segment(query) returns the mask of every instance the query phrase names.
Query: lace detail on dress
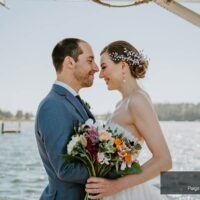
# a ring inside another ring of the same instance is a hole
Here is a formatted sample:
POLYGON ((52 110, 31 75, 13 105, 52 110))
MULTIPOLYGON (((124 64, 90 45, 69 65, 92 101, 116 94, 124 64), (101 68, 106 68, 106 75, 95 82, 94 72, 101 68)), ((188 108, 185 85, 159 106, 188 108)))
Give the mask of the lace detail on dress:
POLYGON ((122 132, 124 136, 130 140, 133 140, 135 142, 140 142, 141 144, 141 140, 135 136, 128 130, 117 123, 110 121, 108 121, 106 125, 107 126, 114 130, 115 129, 119 130, 118 131, 118 132, 122 132))
MULTIPOLYGON (((165 200, 167 199, 159 194, 159 190, 153 186, 148 182, 145 182, 145 183, 137 185, 131 188, 126 189, 111 196, 105 197, 104 196, 103 200, 165 200)), ((132 140, 135 142, 144 143, 135 136, 130 131, 116 123, 109 120, 106 125, 107 126, 111 128, 113 130, 117 129, 119 132, 120 133, 124 134, 124 136, 131 140, 132 140)))

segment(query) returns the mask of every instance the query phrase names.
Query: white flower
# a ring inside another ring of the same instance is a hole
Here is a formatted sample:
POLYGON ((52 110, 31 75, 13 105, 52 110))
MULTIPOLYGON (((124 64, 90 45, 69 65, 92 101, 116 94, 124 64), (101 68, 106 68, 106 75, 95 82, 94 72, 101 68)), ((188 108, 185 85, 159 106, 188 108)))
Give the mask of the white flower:
POLYGON ((126 167, 126 163, 124 162, 122 162, 121 166, 121 170, 124 170, 126 167))
POLYGON ((132 159, 132 160, 136 160, 138 157, 138 153, 137 152, 133 152, 135 153, 131 155, 132 159))
POLYGON ((93 123, 93 119, 89 118, 85 123, 85 125, 92 126, 93 126, 94 122, 93 123))
POLYGON ((106 157, 104 153, 99 153, 99 151, 97 155, 98 157, 98 161, 99 163, 109 165, 109 161, 110 159, 106 157))
POLYGON ((85 123, 84 125, 87 125, 91 127, 91 126, 97 128, 101 127, 100 123, 98 122, 94 122, 93 119, 89 118, 85 123))
POLYGON ((72 151, 75 146, 76 146, 77 142, 81 141, 80 140, 80 137, 77 135, 73 136, 72 137, 72 138, 67 147, 68 154, 71 154, 72 151))
POLYGON ((132 165, 132 163, 129 163, 128 166, 130 169, 132 165))
POLYGON ((86 147, 87 145, 87 138, 86 140, 85 136, 81 135, 80 137, 80 141, 83 147, 86 147))

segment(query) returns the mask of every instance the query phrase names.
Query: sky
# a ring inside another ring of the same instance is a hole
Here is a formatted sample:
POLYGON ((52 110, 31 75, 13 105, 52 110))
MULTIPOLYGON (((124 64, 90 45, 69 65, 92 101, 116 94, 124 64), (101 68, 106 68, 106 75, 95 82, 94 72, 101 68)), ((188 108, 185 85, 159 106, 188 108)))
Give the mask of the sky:
MULTIPOLYGON (((149 69, 145 78, 138 82, 149 94, 154 103, 181 103, 185 102, 194 103, 200 103, 200 29, 192 24, 166 10, 152 2, 147 4, 126 8, 109 8, 96 4, 89 0, 7 0, 6 4, 9 9, 0 6, 0 109, 6 111, 10 111, 14 113, 18 110, 35 113, 37 109, 39 102, 44 98, 51 88, 56 78, 55 72, 51 58, 51 52, 56 43, 65 38, 70 37, 77 37, 85 40, 89 42, 93 48, 97 63, 99 64, 99 54, 103 47, 109 43, 116 40, 125 40, 131 43, 139 50, 143 50, 145 55, 150 59, 149 69)), ((95 77, 94 85, 91 88, 83 89, 80 92, 82 98, 91 104, 93 114, 101 114, 113 111, 116 103, 120 100, 121 96, 117 91, 108 91, 106 86, 103 80, 98 78, 98 73, 95 77)), ((184 5, 200 14, 200 3, 185 3, 184 5)))

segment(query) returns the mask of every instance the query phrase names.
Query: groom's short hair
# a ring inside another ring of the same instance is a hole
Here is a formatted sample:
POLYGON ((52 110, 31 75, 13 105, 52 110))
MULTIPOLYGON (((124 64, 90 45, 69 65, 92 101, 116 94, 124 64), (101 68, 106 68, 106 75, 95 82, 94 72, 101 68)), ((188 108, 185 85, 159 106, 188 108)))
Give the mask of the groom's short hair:
POLYGON ((62 70, 62 65, 64 60, 66 56, 69 56, 73 58, 76 63, 78 60, 78 56, 83 53, 83 52, 79 45, 80 42, 84 42, 86 41, 76 38, 67 38, 65 39, 64 39, 58 43, 57 43, 52 52, 52 58, 53 62, 56 72, 58 72, 62 70))

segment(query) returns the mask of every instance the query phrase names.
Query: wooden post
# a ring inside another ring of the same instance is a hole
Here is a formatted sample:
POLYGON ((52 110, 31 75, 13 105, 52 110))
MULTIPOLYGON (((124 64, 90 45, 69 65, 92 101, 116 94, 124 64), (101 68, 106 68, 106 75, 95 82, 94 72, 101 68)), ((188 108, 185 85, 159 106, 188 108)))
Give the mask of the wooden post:
POLYGON ((21 122, 18 122, 18 133, 22 132, 21 131, 20 128, 21 130, 21 122))
POLYGON ((4 134, 4 122, 2 122, 1 129, 1 133, 4 134))
POLYGON ((20 133, 21 132, 20 127, 21 129, 21 122, 18 123, 18 129, 12 129, 4 130, 4 122, 2 122, 1 128, 1 132, 2 134, 7 133, 20 133))

